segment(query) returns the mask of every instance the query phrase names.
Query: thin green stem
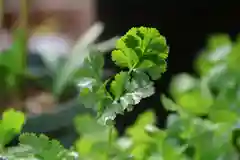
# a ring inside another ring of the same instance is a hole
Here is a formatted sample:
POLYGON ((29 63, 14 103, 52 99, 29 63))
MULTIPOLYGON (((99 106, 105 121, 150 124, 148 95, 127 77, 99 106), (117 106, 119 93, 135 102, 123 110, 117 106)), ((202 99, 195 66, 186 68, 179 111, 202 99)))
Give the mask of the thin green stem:
POLYGON ((112 145, 112 140, 113 130, 113 126, 110 126, 108 136, 108 157, 107 155, 108 159, 111 159, 111 155, 112 145))

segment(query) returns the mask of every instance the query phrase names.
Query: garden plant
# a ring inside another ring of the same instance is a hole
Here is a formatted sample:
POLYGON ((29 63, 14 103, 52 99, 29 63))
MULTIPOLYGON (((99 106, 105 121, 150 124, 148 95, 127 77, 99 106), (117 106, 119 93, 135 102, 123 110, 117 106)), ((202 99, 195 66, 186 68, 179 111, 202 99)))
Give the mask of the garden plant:
POLYGON ((117 115, 130 111, 144 98, 147 98, 155 93, 154 85, 154 81, 159 79, 166 70, 166 59, 168 56, 168 47, 165 39, 155 28, 139 27, 131 29, 117 41, 116 48, 112 53, 112 59, 116 65, 120 67, 122 71, 106 81, 102 81, 102 74, 104 61, 102 55, 96 54, 91 54, 85 58, 82 68, 79 70, 78 85, 80 92, 80 100, 87 108, 91 108, 96 115, 81 115, 75 118, 75 126, 81 137, 76 142, 75 146, 68 150, 63 148, 57 141, 51 140, 43 135, 36 135, 33 133, 24 133, 19 136, 20 145, 13 147, 6 147, 6 145, 13 137, 21 132, 21 128, 24 124, 24 114, 13 110, 4 111, 0 125, 0 132, 1 156, 11 160, 23 159, 50 160, 66 159, 95 160, 212 160, 239 160, 239 90, 239 76, 238 65, 240 40, 233 41, 226 35, 216 35, 209 38, 207 45, 200 53, 195 62, 195 66, 197 74, 193 75, 184 73, 175 76, 170 85, 169 96, 161 95, 161 101, 163 105, 169 112, 168 120, 165 129, 161 129, 156 127, 155 115, 153 111, 149 110, 139 116, 135 124, 127 128, 124 136, 119 137, 114 126, 114 121, 117 115))
MULTIPOLYGON (((117 114, 123 114, 125 110, 130 111, 135 104, 139 103, 142 98, 146 98, 154 94, 153 80, 160 78, 162 73, 166 70, 166 64, 165 60, 168 54, 168 47, 165 39, 155 28, 149 28, 142 27, 138 28, 133 28, 124 36, 118 40, 116 48, 112 53, 112 58, 117 65, 127 70, 121 72, 115 76, 113 80, 111 78, 104 82, 102 82, 101 75, 103 63, 103 59, 102 55, 90 55, 85 59, 78 85, 80 88, 80 99, 86 106, 95 109, 97 118, 96 123, 103 127, 107 127, 108 137, 108 145, 109 150, 104 155, 107 159, 111 159, 115 157, 115 153, 112 150, 112 145, 115 135, 115 131, 113 127, 114 118, 115 118, 117 114), (110 84, 109 89, 109 92, 106 87, 110 84)), ((32 133, 24 133, 20 135, 19 140, 20 142, 18 146, 14 147, 7 147, 5 146, 13 137, 21 132, 21 129, 24 124, 24 114, 13 110, 9 110, 4 112, 2 119, 2 139, 1 146, 2 144, 1 156, 10 159, 42 159, 46 160, 69 159, 76 159, 76 157, 73 151, 64 149, 57 141, 48 139, 46 136, 42 135, 38 136, 32 133)), ((77 159, 82 159, 84 158, 78 157, 77 159)))

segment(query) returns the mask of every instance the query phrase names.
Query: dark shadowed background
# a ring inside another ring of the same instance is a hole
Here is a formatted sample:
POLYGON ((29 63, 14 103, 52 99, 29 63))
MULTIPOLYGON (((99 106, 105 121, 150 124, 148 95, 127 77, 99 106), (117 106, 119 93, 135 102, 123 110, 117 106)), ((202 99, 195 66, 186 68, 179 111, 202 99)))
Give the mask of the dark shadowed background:
MULTIPOLYGON (((122 35, 129 29, 134 26, 139 26, 141 25, 151 27, 156 27, 165 36, 170 47, 170 52, 168 60, 168 70, 160 81, 157 82, 157 94, 150 98, 145 100, 138 105, 132 113, 127 114, 123 117, 119 116, 117 120, 117 126, 121 133, 124 131, 125 126, 131 124, 139 113, 147 109, 152 108, 156 109, 159 127, 164 127, 166 113, 160 103, 160 94, 167 91, 170 80, 173 75, 180 72, 193 72, 192 62, 198 51, 204 46, 207 36, 214 33, 229 33, 233 39, 239 31, 240 27, 240 21, 238 17, 240 17, 240 4, 234 4, 230 1, 216 2, 193 1, 185 3, 181 1, 176 2, 172 0, 171 1, 149 0, 98 0, 98 18, 105 23, 106 27, 102 39, 106 39, 116 35, 122 35)), ((110 57, 106 57, 106 65, 109 67, 114 66, 111 62, 110 57)))

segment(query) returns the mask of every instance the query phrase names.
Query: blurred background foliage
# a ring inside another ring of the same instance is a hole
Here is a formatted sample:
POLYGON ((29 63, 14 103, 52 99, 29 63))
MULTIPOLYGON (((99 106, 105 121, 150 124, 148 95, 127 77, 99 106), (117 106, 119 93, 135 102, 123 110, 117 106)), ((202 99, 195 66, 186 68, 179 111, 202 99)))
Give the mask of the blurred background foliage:
MULTIPOLYGON (((47 11, 31 11, 29 18, 29 24, 28 33, 35 36, 30 37, 29 50, 29 55, 26 61, 29 72, 25 73, 25 63, 20 60, 24 53, 18 52, 23 45, 16 39, 23 35, 14 36, 12 48, 3 51, 16 54, 0 55, 1 94, 0 101, 2 105, 1 110, 11 105, 26 112, 30 112, 33 116, 43 115, 41 119, 31 120, 26 130, 45 132, 52 137, 64 137, 67 147, 79 136, 75 133, 68 138, 66 132, 71 133, 75 130, 75 126, 71 125, 73 116, 77 113, 89 112, 79 107, 79 102, 75 102, 76 90, 74 84, 79 72, 76 71, 83 55, 92 52, 104 52, 106 75, 117 71, 110 59, 108 47, 112 48, 114 38, 102 46, 98 43, 124 34, 131 26, 147 26, 156 27, 165 36, 170 47, 167 72, 156 84, 157 92, 154 96, 143 101, 130 113, 117 117, 117 129, 122 135, 127 126, 133 124, 139 114, 150 108, 156 111, 156 124, 161 128, 165 127, 168 112, 160 103, 160 94, 164 93, 173 98, 176 103, 193 114, 205 117, 209 114, 215 120, 220 120, 226 114, 234 120, 238 113, 238 108, 233 106, 238 105, 238 65, 240 44, 238 35, 240 23, 235 17, 240 14, 239 5, 227 5, 221 2, 205 5, 203 0, 200 4, 193 5, 170 1, 165 1, 158 5, 158 0, 144 1, 128 1, 92 0, 92 4, 80 4, 76 6, 92 6, 85 10, 79 7, 79 12, 67 10, 48 9, 47 11), (89 35, 88 29, 98 20, 104 23, 104 29, 99 27, 89 35), (63 109, 57 112, 53 108, 57 106, 69 106, 74 109, 67 111, 63 109), (223 109, 217 114, 211 114, 211 106, 223 109), (72 52, 84 53, 76 58, 72 52), (55 126, 55 128, 47 127, 48 121, 50 126, 55 126), (81 43, 80 47, 73 45, 81 43), (226 111, 226 106, 232 107, 226 111), (73 76, 74 69, 77 73, 73 76)), ((11 40, 9 33, 12 33, 20 14, 16 12, 12 13, 8 10, 4 17, 1 33, 1 48, 7 49, 11 40)), ((55 2, 48 2, 50 6, 54 6, 55 2)), ((84 135, 84 130, 79 132, 84 135)), ((87 149, 81 152, 87 153, 87 149)))

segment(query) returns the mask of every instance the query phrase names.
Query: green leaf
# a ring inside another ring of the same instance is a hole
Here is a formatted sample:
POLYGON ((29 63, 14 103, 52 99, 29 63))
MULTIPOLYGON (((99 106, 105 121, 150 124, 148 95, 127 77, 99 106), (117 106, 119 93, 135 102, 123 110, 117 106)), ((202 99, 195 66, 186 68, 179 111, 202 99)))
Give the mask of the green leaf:
POLYGON ((175 98, 174 99, 198 87, 199 85, 199 80, 186 73, 183 73, 179 74, 173 77, 172 81, 171 79, 170 87, 170 91, 171 95, 175 98))
MULTIPOLYGON (((112 52, 112 59, 116 64, 117 65, 124 68, 127 67, 130 69, 139 68, 144 69, 148 69, 151 67, 160 66, 159 63, 167 58, 168 54, 168 49, 165 38, 161 36, 157 29, 153 28, 140 27, 138 28, 133 28, 128 31, 124 36, 119 39, 117 43, 116 48, 117 49, 112 52), (153 56, 155 60, 153 61, 154 60, 148 57, 151 55, 153 56)), ((165 69, 164 63, 161 63, 161 67, 165 69)))
POLYGON ((220 63, 218 64, 217 64, 210 69, 209 70, 208 74, 203 77, 208 81, 208 83, 209 87, 216 90, 217 91, 223 90, 224 88, 228 88, 234 84, 236 80, 235 74, 234 76, 230 71, 229 73, 229 68, 227 64, 225 63, 220 63))
POLYGON ((208 86, 206 79, 197 79, 187 74, 183 73, 176 76, 175 76, 170 85, 170 90, 171 94, 176 102, 178 104, 187 112, 199 115, 207 114, 208 113, 210 108, 213 104, 213 97, 211 92, 208 86))
POLYGON ((168 98, 163 94, 162 96, 161 94, 161 101, 165 109, 169 111, 178 111, 179 107, 179 106, 170 99, 168 98))
POLYGON ((94 146, 95 140, 90 137, 86 137, 84 136, 82 137, 76 141, 76 149, 79 154, 81 154, 81 156, 85 156, 83 157, 88 156, 89 158, 90 153, 91 155, 92 149, 93 144, 94 146))
POLYGON ((126 72, 121 72, 115 76, 115 80, 113 82, 112 80, 111 87, 111 92, 114 94, 115 98, 115 99, 119 99, 120 97, 123 93, 125 88, 126 82, 127 82, 129 78, 128 77, 128 73, 126 72))
POLYGON ((46 160, 53 160, 51 159, 60 160, 64 159, 69 160, 73 160, 75 159, 74 155, 71 155, 71 152, 65 149, 64 148, 59 142, 55 140, 51 140, 47 137, 44 135, 36 136, 35 134, 29 133, 24 133, 26 134, 22 134, 19 139, 21 145, 26 145, 31 147, 34 151, 34 153, 33 153, 36 158, 38 158, 46 160))
POLYGON ((228 57, 227 58, 227 66, 232 70, 236 72, 239 72, 238 68, 239 64, 240 56, 239 57, 240 42, 236 43, 232 46, 232 49, 228 57))
MULTIPOLYGON (((76 117, 74 121, 75 123, 76 128, 79 134, 89 136, 93 137, 91 138, 99 138, 98 136, 102 135, 103 134, 107 135, 106 130, 107 132, 107 127, 101 125, 97 123, 96 119, 89 115, 80 115, 76 117), (93 136, 90 135, 95 135, 93 136)), ((104 138, 106 138, 105 136, 104 138)))
POLYGON ((103 66, 104 62, 103 55, 98 55, 91 53, 85 58, 83 63, 79 63, 79 65, 74 68, 68 68, 72 66, 66 66, 71 62, 66 62, 65 67, 59 71, 58 77, 54 80, 56 80, 54 84, 54 92, 58 95, 61 93, 66 86, 68 84, 71 82, 76 81, 79 83, 79 87, 84 87, 82 83, 86 83, 86 79, 89 83, 91 80, 91 83, 89 84, 98 83, 101 81, 102 75, 103 66))
MULTIPOLYGON (((107 152, 108 149, 109 127, 101 125, 102 124, 97 123, 96 119, 93 117, 89 115, 81 115, 75 118, 75 125, 77 129, 78 132, 80 133, 81 137, 77 142, 76 145, 77 149, 81 155, 85 157, 85 156, 89 157, 89 156, 98 152, 103 152, 101 153, 107 152)), ((112 141, 114 142, 117 136, 117 132, 114 128, 112 134, 112 141)))
POLYGON ((236 123, 238 119, 238 115, 235 113, 231 111, 227 110, 218 110, 214 109, 209 113, 209 117, 212 121, 216 122, 220 123, 218 122, 222 122, 225 123, 223 122, 232 123, 236 123))
POLYGON ((134 52, 128 51, 115 50, 113 51, 112 52, 112 60, 115 61, 116 65, 123 67, 127 67, 131 68, 135 66, 134 65, 138 63, 138 58, 136 54, 134 52))
POLYGON ((163 72, 164 73, 166 70, 166 65, 167 67, 166 62, 164 62, 163 65, 159 66, 154 66, 148 69, 147 71, 150 76, 151 76, 152 80, 156 80, 160 78, 163 72))
POLYGON ((183 155, 184 151, 184 147, 183 147, 179 145, 173 145, 169 143, 167 143, 169 142, 165 140, 162 144, 160 153, 162 154, 162 158, 165 160, 165 159, 168 160, 174 160, 178 159, 181 160, 185 160, 186 158, 184 154, 183 155))
POLYGON ((102 123, 100 124, 109 125, 113 125, 114 122, 113 122, 116 117, 117 114, 123 114, 124 109, 122 109, 122 107, 119 103, 115 102, 111 103, 113 104, 106 104, 104 108, 99 114, 98 118, 98 122, 102 123))
POLYGON ((206 95, 205 95, 198 90, 194 90, 194 91, 189 92, 185 94, 184 94, 177 99, 176 100, 176 101, 179 105, 183 107, 183 109, 194 114, 201 115, 207 114, 208 113, 210 108, 213 103, 213 98, 206 95))
POLYGON ((225 63, 229 54, 230 54, 232 48, 232 44, 231 40, 229 36, 224 34, 217 34, 209 37, 207 44, 207 47, 201 52, 199 56, 196 60, 195 63, 195 67, 198 72, 201 76, 206 75, 207 75, 212 68, 217 64, 221 63, 225 63))
POLYGON ((80 99, 82 104, 87 108, 93 108, 95 107, 95 103, 97 99, 96 94, 88 88, 83 88, 82 90, 81 88, 80 95, 80 99))
POLYGON ((2 65, 9 69, 10 70, 12 74, 23 74, 25 73, 26 61, 26 54, 27 56, 26 49, 26 33, 22 30, 16 30, 14 33, 13 42, 12 46, 5 52, 7 53, 0 54, 0 65, 2 65))
POLYGON ((2 120, 0 122, 0 144, 2 147, 10 141, 18 134, 20 133, 25 121, 25 117, 23 113, 21 112, 16 111, 12 109, 9 109, 4 112, 2 116, 2 120))

